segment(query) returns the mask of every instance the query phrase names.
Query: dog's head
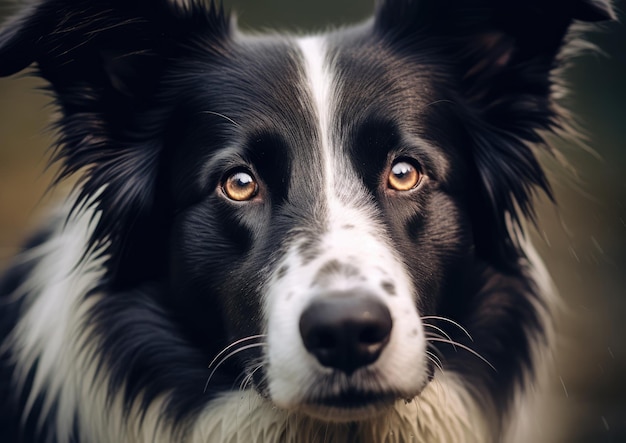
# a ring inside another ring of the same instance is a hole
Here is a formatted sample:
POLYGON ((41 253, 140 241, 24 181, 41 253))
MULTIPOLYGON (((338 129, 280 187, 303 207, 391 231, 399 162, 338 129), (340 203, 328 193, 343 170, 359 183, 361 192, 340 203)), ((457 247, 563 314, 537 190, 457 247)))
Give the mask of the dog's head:
POLYGON ((39 2, 9 24, 0 36, 0 75, 10 75, 35 62, 39 74, 49 82, 60 111, 58 159, 63 176, 80 173, 80 205, 91 205, 99 211, 91 246, 108 254, 108 277, 112 288, 127 288, 152 280, 168 288, 160 303, 171 307, 190 342, 211 354, 231 340, 259 336, 239 343, 258 352, 259 358, 246 358, 240 363, 277 405, 346 420, 400 398, 412 398, 427 384, 430 374, 422 316, 473 309, 468 290, 473 276, 485 265, 508 273, 515 269, 521 253, 509 227, 531 211, 530 200, 534 189, 549 187, 529 144, 542 144, 542 132, 559 126, 552 99, 552 72, 572 21, 598 21, 612 16, 609 4, 598 0, 385 0, 378 3, 375 18, 359 26, 315 37, 251 37, 240 34, 219 7, 172 1, 82 1, 54 0, 39 2))

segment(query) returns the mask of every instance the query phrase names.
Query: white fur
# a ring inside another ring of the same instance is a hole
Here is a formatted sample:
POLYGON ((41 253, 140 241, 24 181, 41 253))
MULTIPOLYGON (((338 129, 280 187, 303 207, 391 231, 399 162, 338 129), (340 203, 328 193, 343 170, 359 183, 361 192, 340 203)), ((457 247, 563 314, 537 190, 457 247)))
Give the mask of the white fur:
MULTIPOLYGON (((18 297, 28 297, 25 301, 26 310, 12 335, 8 340, 16 361, 16 382, 22 386, 31 367, 38 361, 32 389, 26 405, 24 420, 30 411, 37 396, 43 393, 45 397, 41 418, 50 413, 53 402, 58 402, 55 417, 59 443, 66 442, 73 426, 73 418, 81 397, 81 384, 86 368, 79 351, 82 328, 81 318, 86 308, 84 297, 98 281, 103 272, 98 263, 90 262, 79 265, 91 228, 90 220, 92 213, 88 212, 72 218, 65 224, 59 219, 55 232, 47 242, 22 254, 19 259, 37 263, 31 275, 13 296, 18 297)), ((69 206, 61 212, 67 213, 69 206)))
POLYGON ((540 317, 543 336, 538 336, 538 331, 527 330, 526 334, 531 338, 531 355, 534 378, 526 377, 527 386, 522 389, 517 389, 509 415, 509 420, 504 431, 504 441, 511 443, 523 443, 536 440, 544 434, 536 428, 542 421, 543 415, 551 413, 544 406, 544 402, 539 394, 544 392, 548 384, 548 378, 554 367, 553 355, 551 351, 556 345, 556 334, 554 328, 554 317, 559 309, 560 299, 555 285, 543 261, 530 241, 520 234, 519 238, 522 239, 522 247, 527 258, 527 267, 531 279, 537 287, 537 292, 544 304, 535 302, 535 308, 540 317))
POLYGON ((191 441, 195 443, 207 442, 298 443, 347 442, 370 443, 418 442, 425 443, 486 443, 485 424, 479 416, 474 416, 472 412, 477 410, 476 406, 454 378, 439 374, 436 381, 428 386, 418 398, 408 403, 400 401, 385 414, 353 426, 349 424, 321 422, 304 414, 286 412, 273 406, 253 392, 249 391, 229 394, 214 402, 199 419, 191 441))

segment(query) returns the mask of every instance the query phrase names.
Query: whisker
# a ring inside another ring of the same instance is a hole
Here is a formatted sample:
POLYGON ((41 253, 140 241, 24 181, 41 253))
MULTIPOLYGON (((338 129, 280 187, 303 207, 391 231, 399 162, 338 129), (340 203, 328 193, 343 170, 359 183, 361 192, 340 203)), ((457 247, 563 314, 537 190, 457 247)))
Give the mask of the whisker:
POLYGON ((444 371, 442 363, 440 359, 434 354, 429 351, 426 351, 427 358, 443 373, 444 371))
POLYGON ((267 336, 266 334, 259 334, 257 335, 248 336, 237 340, 228 345, 219 352, 213 359, 208 366, 209 370, 218 359, 232 348, 244 342, 257 339, 263 338, 267 336))
POLYGON ((242 376, 242 380, 239 386, 239 391, 245 391, 245 390, 247 386, 251 381, 251 374, 246 374, 243 378, 242 376))
POLYGON ((448 339, 448 338, 439 333, 433 332, 425 332, 425 337, 428 338, 435 338, 448 339))
MULTIPOLYGON (((450 338, 437 333, 429 332, 428 332, 424 334, 427 341, 434 339, 447 340, 454 343, 451 343, 451 344, 455 352, 457 351, 456 346, 456 342, 450 338)), ((429 345, 433 349, 438 349, 432 344, 429 345)), ((439 353, 443 358, 443 353, 439 353)))
POLYGON ((236 122, 232 119, 223 114, 217 112, 211 111, 202 111, 202 113, 214 115, 222 118, 228 121, 238 128, 241 128, 241 126, 236 122))
POLYGON ((258 347, 263 347, 267 345, 264 343, 254 343, 240 347, 229 353, 225 356, 216 364, 214 368, 211 372, 208 378, 204 388, 205 393, 210 381, 217 370, 223 363, 233 356, 241 352, 246 350, 251 349, 258 347))
POLYGON ((439 99, 441 100, 436 100, 428 103, 422 108, 423 110, 431 106, 442 103, 454 104, 456 103, 448 99, 439 99))
MULTIPOLYGON (((452 339, 443 329, 436 326, 432 324, 426 323, 423 325, 431 328, 434 329, 442 334, 444 336, 441 338, 445 338, 451 341, 452 341, 452 339)), ((429 333, 426 333, 426 335, 429 335, 429 333)))
POLYGON ((469 347, 457 342, 440 338, 431 338, 426 340, 438 342, 446 343, 454 346, 455 345, 469 352, 477 357, 487 364, 496 372, 497 372, 496 368, 486 359, 481 355, 477 352, 469 347))
POLYGON ((248 385, 252 383, 254 374, 260 369, 263 368, 264 364, 263 362, 259 362, 253 370, 248 374, 246 376, 242 382, 240 386, 240 390, 243 391, 247 389, 248 385))
MULTIPOLYGON (((441 362, 442 361, 445 360, 445 357, 443 353, 433 344, 429 342, 427 337, 427 346, 431 351, 429 352, 431 352, 439 357, 441 362)), ((440 338, 438 337, 432 337, 435 338, 440 338)))
MULTIPOLYGON (((472 342, 474 341, 472 337, 468 331, 462 326, 457 322, 451 319, 445 317, 430 315, 432 316, 424 316, 420 318, 423 320, 428 320, 430 319, 444 321, 449 323, 455 326, 461 330, 472 342)), ((425 323, 423 324, 427 324, 429 323, 425 323)))
POLYGON ((445 357, 441 351, 441 350, 431 343, 427 342, 427 351, 426 349, 427 358, 430 358, 436 366, 440 369, 442 373, 445 373, 443 362, 445 359, 445 357), (436 363, 432 360, 436 359, 436 363), (439 364, 437 366, 437 361, 439 364))
POLYGON ((236 379, 234 383, 233 384, 233 388, 237 381, 237 380, 241 379, 240 383, 239 384, 239 390, 241 391, 244 384, 248 382, 247 381, 249 376, 249 374, 244 371, 236 378, 236 379))

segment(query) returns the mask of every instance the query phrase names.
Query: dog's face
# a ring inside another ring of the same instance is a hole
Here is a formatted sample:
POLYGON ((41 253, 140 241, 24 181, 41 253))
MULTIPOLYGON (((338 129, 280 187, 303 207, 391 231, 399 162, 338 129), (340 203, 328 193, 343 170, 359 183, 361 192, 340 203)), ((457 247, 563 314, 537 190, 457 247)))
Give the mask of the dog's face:
POLYGON ((243 375, 242 387, 250 383, 279 406, 334 420, 362 418, 399 399, 415 397, 427 384, 436 358, 429 360, 429 331, 446 342, 447 332, 424 322, 425 317, 447 316, 485 338, 475 345, 483 356, 501 360, 498 376, 485 375, 471 362, 472 377, 498 391, 500 379, 519 372, 530 345, 524 327, 536 320, 531 300, 517 301, 514 291, 477 299, 472 278, 486 268, 513 274, 522 255, 510 228, 530 211, 532 189, 549 187, 528 143, 542 143, 541 132, 559 124, 550 96, 553 87, 550 75, 567 29, 573 20, 597 21, 611 16, 610 6, 600 1, 380 0, 374 19, 360 26, 318 37, 246 37, 217 8, 192 3, 50 0, 30 9, 0 35, 0 75, 9 75, 34 62, 51 85, 61 109, 59 158, 66 176, 82 169, 81 203, 100 209, 91 244, 108 254, 106 282, 113 292, 157 283, 159 306, 166 307, 186 345, 213 360, 207 390, 229 389, 243 375), (520 352, 502 352, 512 342, 520 352))
POLYGON ((364 406, 417 395, 428 380, 425 334, 419 316, 434 313, 446 290, 464 278, 463 270, 473 254, 472 226, 468 211, 468 173, 462 143, 450 135, 459 133, 447 96, 439 94, 444 73, 439 68, 398 54, 364 29, 344 37, 245 41, 186 80, 192 87, 177 114, 172 174, 178 211, 172 232, 173 295, 199 315, 197 328, 210 338, 207 310, 217 309, 232 340, 255 334, 267 334, 262 360, 252 359, 247 369, 264 383, 272 400, 284 407, 364 406))

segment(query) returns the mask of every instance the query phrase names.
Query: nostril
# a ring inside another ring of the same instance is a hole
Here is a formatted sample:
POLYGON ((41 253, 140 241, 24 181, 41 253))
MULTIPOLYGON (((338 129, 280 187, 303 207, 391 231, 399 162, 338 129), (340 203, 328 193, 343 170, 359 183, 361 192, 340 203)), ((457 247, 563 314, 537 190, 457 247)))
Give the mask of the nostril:
POLYGON ((388 333, 384 325, 383 326, 376 324, 377 325, 366 326, 360 333, 358 339, 360 343, 367 344, 375 344, 379 343, 384 340, 388 333))
POLYGON ((334 348, 337 344, 337 337, 333 336, 332 331, 322 330, 317 331, 313 331, 312 338, 314 341, 310 346, 323 349, 329 349, 334 348))
POLYGON ((327 295, 314 301, 303 313, 300 319, 300 333, 306 349, 324 366, 334 368, 350 374, 359 368, 370 364, 376 361, 389 340, 392 328, 392 321, 389 311, 385 305, 372 296, 344 292, 327 295))

